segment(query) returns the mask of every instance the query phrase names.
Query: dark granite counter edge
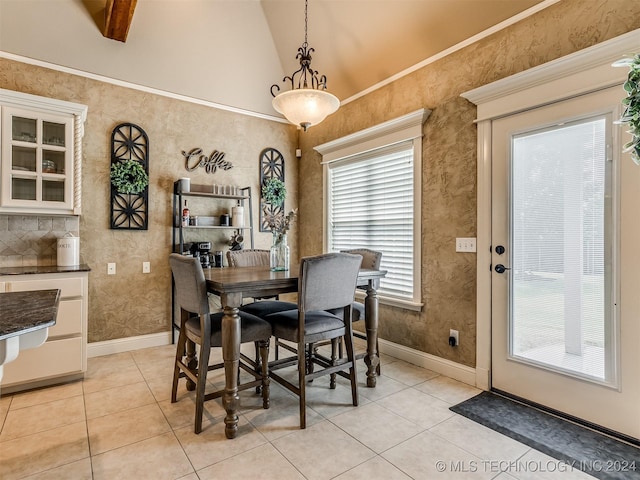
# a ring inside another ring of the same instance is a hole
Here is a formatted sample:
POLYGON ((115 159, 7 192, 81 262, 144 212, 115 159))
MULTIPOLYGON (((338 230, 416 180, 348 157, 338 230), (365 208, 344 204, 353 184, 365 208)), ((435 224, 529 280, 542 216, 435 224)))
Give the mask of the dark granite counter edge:
POLYGON ((74 266, 33 266, 11 267, 4 267, 0 268, 0 276, 13 275, 38 274, 66 273, 81 272, 87 272, 91 271, 90 267, 86 264, 82 264, 74 266))
POLYGON ((0 293, 0 340, 27 333, 55 325, 60 295, 60 290, 39 290, 37 291, 0 293))

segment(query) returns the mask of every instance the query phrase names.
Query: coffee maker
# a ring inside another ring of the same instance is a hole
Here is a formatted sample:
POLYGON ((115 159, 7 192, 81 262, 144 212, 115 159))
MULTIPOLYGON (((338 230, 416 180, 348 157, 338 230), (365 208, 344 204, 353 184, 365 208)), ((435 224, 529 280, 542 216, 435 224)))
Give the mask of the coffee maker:
POLYGON ((210 253, 212 246, 211 242, 207 241, 208 242, 198 242, 197 245, 196 256, 199 256, 200 261, 202 268, 209 268, 211 265, 211 255, 210 253))

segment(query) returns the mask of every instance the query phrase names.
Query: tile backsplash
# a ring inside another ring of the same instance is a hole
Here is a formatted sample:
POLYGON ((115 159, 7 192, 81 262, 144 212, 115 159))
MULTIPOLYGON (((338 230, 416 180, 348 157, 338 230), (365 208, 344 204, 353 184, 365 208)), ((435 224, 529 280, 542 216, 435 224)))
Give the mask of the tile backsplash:
POLYGON ((57 239, 69 233, 79 237, 79 217, 73 216, 17 215, 0 215, 0 267, 32 266, 37 265, 56 265, 57 245, 57 239))

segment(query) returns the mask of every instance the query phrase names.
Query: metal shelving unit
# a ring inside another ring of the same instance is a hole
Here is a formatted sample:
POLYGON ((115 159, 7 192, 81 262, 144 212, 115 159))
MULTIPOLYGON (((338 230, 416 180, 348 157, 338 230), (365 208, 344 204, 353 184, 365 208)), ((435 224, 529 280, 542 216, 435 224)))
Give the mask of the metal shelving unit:
MULTIPOLYGON (((237 235, 241 234, 246 238, 248 232, 250 248, 254 249, 254 235, 251 193, 251 187, 244 187, 239 189, 240 195, 217 194, 201 191, 210 187, 199 185, 191 185, 191 192, 181 192, 181 181, 175 181, 173 189, 173 217, 172 240, 172 252, 177 253, 184 253, 185 237, 185 232, 206 232, 227 231, 237 235), (190 198, 197 198, 219 202, 220 206, 227 205, 232 201, 237 205, 244 207, 245 216, 248 211, 248 223, 246 218, 243 227, 232 226, 206 225, 196 225, 182 226, 182 215, 183 201, 190 198)), ((177 340, 175 335, 180 326, 176 323, 177 317, 175 302, 175 290, 172 276, 172 315, 173 341, 177 340)), ((212 242, 212 246, 221 244, 221 242, 212 242)), ((223 260, 227 257, 223 253, 223 260)), ((223 244, 228 247, 227 243, 223 244)))
MULTIPOLYGON (((219 230, 234 231, 238 233, 249 231, 250 247, 254 249, 253 220, 251 194, 251 187, 244 187, 239 189, 242 195, 234 195, 218 194, 196 191, 182 192, 180 188, 181 183, 177 180, 174 184, 173 201, 173 252, 182 254, 184 245, 184 234, 185 230, 219 230), (241 227, 227 226, 212 226, 196 225, 182 226, 182 210, 183 200, 191 197, 196 198, 203 198, 221 201, 227 200, 236 202, 241 206, 245 207, 245 211, 249 213, 248 226, 241 227), (248 202, 248 210, 245 206, 248 202)), ((201 186, 193 185, 192 188, 201 188, 201 186)))

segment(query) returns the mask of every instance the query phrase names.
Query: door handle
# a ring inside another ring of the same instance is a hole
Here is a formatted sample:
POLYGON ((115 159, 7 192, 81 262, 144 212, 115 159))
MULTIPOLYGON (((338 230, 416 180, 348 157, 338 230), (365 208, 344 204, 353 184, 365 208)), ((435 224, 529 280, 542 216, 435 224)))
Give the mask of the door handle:
POLYGON ((494 269, 497 273, 502 274, 507 270, 508 270, 512 269, 501 264, 497 264, 494 269))

